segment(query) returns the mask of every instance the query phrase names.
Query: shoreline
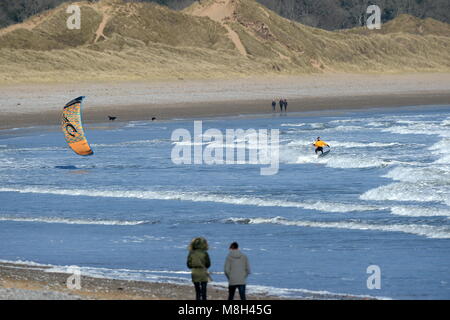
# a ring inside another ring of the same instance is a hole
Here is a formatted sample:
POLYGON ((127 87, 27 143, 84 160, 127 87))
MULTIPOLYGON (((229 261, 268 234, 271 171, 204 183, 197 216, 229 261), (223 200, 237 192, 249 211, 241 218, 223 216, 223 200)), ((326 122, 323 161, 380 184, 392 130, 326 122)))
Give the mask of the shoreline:
MULTIPOLYGON (((185 300, 195 300, 195 293, 193 285, 187 285, 129 280, 124 280, 108 278, 98 278, 89 276, 81 275, 81 290, 76 289, 72 290, 67 288, 66 281, 71 274, 44 271, 53 268, 49 266, 38 266, 1 262, 0 265, 0 289, 26 290, 35 295, 39 293, 60 293, 63 297, 85 300, 185 300)), ((226 300, 227 296, 227 291, 222 288, 209 284, 208 287, 208 298, 211 300, 226 300)), ((249 295, 249 299, 255 300, 268 299, 280 299, 279 297, 260 295, 249 295)), ((4 299, 3 298, 0 290, 0 300, 4 299)))
MULTIPOLYGON (((103 108, 96 109, 92 108, 83 110, 83 117, 84 123, 89 124, 107 123, 109 114, 117 117, 117 123, 124 123, 132 121, 146 121, 151 122, 153 116, 157 121, 161 120, 165 121, 233 117, 244 116, 255 117, 259 116, 268 117, 272 115, 280 115, 278 103, 274 114, 271 109, 269 100, 244 101, 223 101, 166 105, 164 109, 146 105, 115 106, 107 109, 103 108)), ((313 97, 289 100, 288 112, 282 114, 288 116, 293 113, 308 112, 325 112, 330 113, 352 111, 362 111, 370 109, 379 108, 416 107, 436 106, 450 104, 450 92, 441 93, 415 94, 380 95, 341 97, 313 97)), ((44 111, 37 113, 4 113, 0 120, 0 132, 4 130, 37 126, 60 126, 60 111, 44 111)))
POLYGON ((15 85, 0 86, 0 110, 2 114, 0 121, 0 129, 7 129, 41 125, 59 125, 62 107, 70 100, 82 95, 87 97, 83 107, 83 119, 85 123, 95 123, 108 122, 108 116, 116 116, 118 122, 141 121, 150 121, 154 117, 158 120, 167 120, 250 115, 273 115, 271 104, 272 98, 277 101, 276 111, 279 115, 278 98, 288 99, 288 112, 333 111, 387 107, 442 105, 450 104, 450 73, 438 74, 366 75, 354 74, 314 75, 299 77, 196 81, 97 83, 38 85, 15 85))
MULTIPOLYGON (((26 264, 10 262, 0 262, 0 300, 45 300, 49 299, 54 300, 195 300, 195 294, 193 285, 187 284, 162 283, 132 280, 124 280, 109 278, 103 278, 81 275, 81 290, 72 290, 67 288, 66 282, 70 274, 49 271, 52 266, 26 264)), ((376 300, 376 297, 333 294, 311 294, 307 297, 303 298, 277 296, 261 293, 257 294, 247 293, 247 300, 302 300, 307 299, 322 300, 326 299, 339 300, 376 300)), ((228 296, 226 288, 210 283, 208 287, 208 300, 226 300, 228 296)))

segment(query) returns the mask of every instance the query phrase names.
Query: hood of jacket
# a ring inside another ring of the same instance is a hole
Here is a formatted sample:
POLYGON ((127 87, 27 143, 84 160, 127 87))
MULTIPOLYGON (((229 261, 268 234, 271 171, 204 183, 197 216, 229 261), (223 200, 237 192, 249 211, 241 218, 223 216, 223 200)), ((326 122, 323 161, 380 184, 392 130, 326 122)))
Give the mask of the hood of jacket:
POLYGON ((204 250, 204 251, 208 250, 208 245, 207 240, 201 237, 197 237, 199 238, 194 238, 191 242, 188 248, 190 250, 188 251, 199 250, 204 250))
POLYGON ((238 259, 242 258, 243 254, 239 251, 241 250, 230 250, 229 256, 232 258, 237 259, 238 259))

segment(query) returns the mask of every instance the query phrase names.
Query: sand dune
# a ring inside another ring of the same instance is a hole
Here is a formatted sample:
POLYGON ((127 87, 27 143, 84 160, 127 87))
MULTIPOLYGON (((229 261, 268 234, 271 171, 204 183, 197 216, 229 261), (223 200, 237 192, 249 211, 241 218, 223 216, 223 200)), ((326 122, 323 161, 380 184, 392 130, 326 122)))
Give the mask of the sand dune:
POLYGON ((83 20, 80 30, 69 30, 66 26, 68 3, 23 23, 0 30, 0 83, 105 81, 243 78, 251 76, 294 75, 310 73, 362 72, 376 73, 417 72, 445 72, 450 70, 450 29, 448 25, 431 19, 422 20, 405 15, 386 24, 380 32, 361 29, 331 32, 302 25, 279 16, 275 13, 252 0, 213 0, 196 3, 182 12, 176 11, 150 3, 128 3, 121 0, 103 0, 95 3, 79 2, 83 20))

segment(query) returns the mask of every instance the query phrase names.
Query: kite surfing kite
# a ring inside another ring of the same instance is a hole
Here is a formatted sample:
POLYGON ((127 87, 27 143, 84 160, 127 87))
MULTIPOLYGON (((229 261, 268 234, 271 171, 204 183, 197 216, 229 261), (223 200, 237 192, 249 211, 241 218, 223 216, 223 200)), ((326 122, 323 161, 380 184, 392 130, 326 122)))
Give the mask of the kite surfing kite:
POLYGON ((81 96, 71 101, 64 106, 62 117, 62 129, 64 133, 66 141, 73 151, 79 155, 84 156, 92 155, 93 152, 88 143, 83 130, 82 123, 81 110, 82 102, 85 97, 81 96))

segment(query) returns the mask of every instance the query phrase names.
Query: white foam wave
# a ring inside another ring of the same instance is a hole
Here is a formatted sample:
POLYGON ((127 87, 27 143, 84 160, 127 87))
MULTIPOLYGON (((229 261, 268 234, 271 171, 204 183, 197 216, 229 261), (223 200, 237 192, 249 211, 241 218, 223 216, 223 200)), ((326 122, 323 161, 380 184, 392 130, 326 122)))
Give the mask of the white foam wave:
POLYGON ((318 158, 316 155, 312 154, 310 155, 306 155, 298 156, 294 162, 294 163, 299 164, 314 163, 325 164, 327 167, 345 169, 371 168, 378 167, 383 167, 397 163, 393 161, 388 161, 380 159, 374 158, 365 158, 354 156, 338 156, 334 155, 331 157, 318 158))
MULTIPOLYGON (((347 293, 340 293, 323 290, 294 289, 292 288, 277 288, 268 286, 254 285, 248 285, 246 286, 248 293, 258 295, 270 295, 289 298, 298 297, 304 299, 332 299, 367 299, 388 300, 392 299, 388 297, 383 297, 364 295, 358 295, 347 293)), ((215 282, 214 285, 228 289, 228 282, 219 283, 215 282)))
POLYGON ((450 138, 445 138, 430 146, 428 149, 434 152, 432 153, 434 154, 449 154, 450 152, 450 138))
MULTIPOLYGON (((371 142, 367 143, 363 142, 357 142, 335 141, 327 140, 327 142, 330 146, 334 147, 345 148, 378 148, 398 146, 402 145, 402 144, 394 142, 390 143, 376 142, 371 142)), ((287 144, 289 146, 311 146, 313 142, 314 141, 308 140, 294 140, 296 141, 292 141, 287 144)))
POLYGON ((116 147, 125 146, 146 145, 157 144, 163 142, 167 142, 171 140, 167 139, 152 139, 150 140, 142 140, 130 141, 122 142, 107 144, 91 144, 92 147, 116 147))
POLYGON ((364 193, 359 198, 363 200, 388 201, 406 201, 429 202, 450 202, 450 195, 442 190, 434 190, 430 186, 426 186, 420 183, 404 182, 401 182, 390 184, 372 189, 364 193))
POLYGON ((20 148, 15 148, 10 146, 10 147, 5 146, 5 149, 0 150, 0 152, 4 153, 19 152, 34 152, 51 151, 55 151, 66 150, 66 148, 60 147, 40 147, 20 148))
POLYGON ((297 131, 313 131, 317 130, 326 131, 355 131, 363 129, 371 129, 360 126, 354 125, 345 125, 329 126, 335 124, 346 123, 361 122, 361 120, 354 121, 352 120, 334 120, 327 123, 326 122, 322 123, 321 122, 317 123, 291 123, 281 124, 281 127, 287 127, 298 128, 297 131))
POLYGON ((24 217, 0 216, 0 221, 26 222, 43 223, 67 224, 82 225, 106 225, 129 226, 150 223, 149 221, 134 221, 112 220, 104 220, 82 219, 72 219, 53 217, 40 217, 30 218, 24 217))
POLYGON ((450 155, 446 156, 445 156, 439 159, 434 162, 436 164, 450 164, 450 155))
POLYGON ((114 190, 67 189, 63 189, 40 187, 7 188, 3 187, 0 192, 9 192, 47 194, 74 196, 102 197, 113 198, 131 198, 151 200, 173 200, 197 202, 212 202, 236 205, 241 205, 265 207, 274 207, 297 208, 320 211, 342 213, 356 211, 370 211, 383 209, 378 206, 359 204, 352 204, 328 202, 305 202, 289 201, 277 199, 265 199, 254 197, 241 197, 220 195, 196 192, 164 191, 114 190))
POLYGON ((279 126, 284 127, 302 127, 308 125, 307 123, 285 123, 287 124, 282 124, 279 126))
POLYGON ((25 260, 17 259, 19 260, 8 260, 0 259, 0 263, 5 263, 19 265, 35 267, 50 267, 53 265, 47 264, 37 263, 37 262, 25 260))
POLYGON ((234 223, 257 224, 276 224, 288 226, 310 227, 315 228, 332 228, 339 229, 362 230, 393 232, 400 232, 422 236, 429 238, 442 239, 450 239, 450 227, 437 227, 428 225, 408 224, 393 224, 387 225, 385 224, 381 225, 356 222, 326 222, 304 221, 296 221, 288 220, 282 217, 275 217, 273 218, 231 218, 226 220, 234 223))
POLYGON ((450 184, 450 171, 448 167, 444 166, 438 166, 416 167, 405 167, 399 166, 389 171, 384 177, 390 178, 397 181, 410 182, 437 182, 446 183, 450 184))
POLYGON ((340 119, 336 120, 333 120, 328 123, 342 123, 357 122, 361 122, 361 120, 359 119, 340 119))
POLYGON ((376 121, 372 121, 367 123, 367 125, 370 127, 376 127, 374 128, 384 127, 390 124, 390 122, 376 121))
POLYGON ((431 135, 438 135, 444 137, 449 137, 450 131, 440 124, 442 123, 437 123, 432 121, 403 121, 403 124, 407 125, 393 126, 380 130, 383 132, 387 132, 397 134, 410 134, 431 135))
POLYGON ((178 146, 202 146, 206 144, 206 142, 199 142, 183 141, 178 141, 171 143, 178 146))
POLYGON ((350 131, 366 130, 370 129, 360 126, 336 126, 338 127, 330 128, 325 129, 328 131, 345 131, 343 132, 350 131))
POLYGON ((395 215, 403 216, 416 217, 432 217, 445 216, 450 217, 450 209, 446 209, 430 207, 407 206, 396 206, 391 208, 391 213, 395 215))
POLYGON ((383 167, 394 164, 394 162, 384 160, 375 158, 362 158, 346 156, 341 156, 339 157, 330 157, 327 161, 327 166, 334 168, 366 168, 383 167))

